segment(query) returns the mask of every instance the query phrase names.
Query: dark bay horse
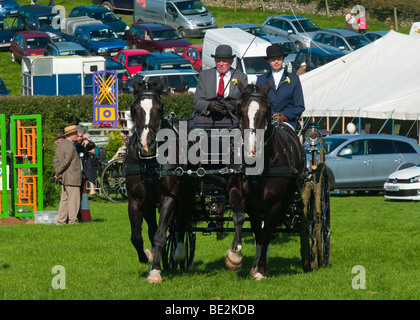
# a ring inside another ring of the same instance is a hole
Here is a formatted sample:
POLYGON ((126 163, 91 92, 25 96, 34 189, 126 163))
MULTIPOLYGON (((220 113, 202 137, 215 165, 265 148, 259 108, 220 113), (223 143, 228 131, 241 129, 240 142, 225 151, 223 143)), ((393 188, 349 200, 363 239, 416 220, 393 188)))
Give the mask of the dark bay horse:
POLYGON ((271 122, 271 108, 266 96, 271 88, 271 84, 266 88, 261 88, 250 85, 246 88, 238 82, 238 86, 242 93, 242 99, 239 105, 240 126, 243 133, 244 143, 244 157, 250 159, 263 156, 264 169, 256 173, 231 176, 229 180, 229 202, 233 211, 235 226, 235 236, 230 249, 226 257, 226 264, 228 268, 238 269, 242 264, 241 250, 242 246, 240 233, 244 219, 244 205, 250 218, 251 226, 255 234, 256 246, 255 259, 251 268, 251 273, 257 281, 267 277, 267 250, 276 228, 282 220, 295 197, 300 191, 302 185, 306 162, 302 146, 293 128, 286 123, 271 122), (258 142, 258 134, 262 129, 263 137, 258 142))
MULTIPOLYGON (((158 146, 157 136, 160 129, 172 129, 170 122, 164 116, 163 104, 160 95, 163 88, 163 81, 157 84, 142 83, 132 82, 135 98, 130 108, 131 116, 135 124, 134 131, 127 148, 125 172, 128 197, 128 209, 131 227, 131 241, 136 249, 141 263, 151 263, 148 278, 148 283, 161 282, 161 266, 162 252, 166 243, 166 233, 170 222, 177 210, 180 196, 188 193, 182 191, 182 179, 174 174, 162 177, 158 173, 161 167, 157 160, 158 146), (152 251, 143 248, 142 229, 142 221, 144 217, 148 225, 148 234, 152 247, 152 251), (159 223, 156 222, 156 209, 159 205, 159 223)), ((185 259, 185 248, 183 242, 183 229, 179 233, 179 238, 175 259, 181 260, 185 259)), ((180 228, 186 225, 183 219, 187 215, 178 215, 180 228)), ((183 208, 189 209, 187 203, 183 208)))

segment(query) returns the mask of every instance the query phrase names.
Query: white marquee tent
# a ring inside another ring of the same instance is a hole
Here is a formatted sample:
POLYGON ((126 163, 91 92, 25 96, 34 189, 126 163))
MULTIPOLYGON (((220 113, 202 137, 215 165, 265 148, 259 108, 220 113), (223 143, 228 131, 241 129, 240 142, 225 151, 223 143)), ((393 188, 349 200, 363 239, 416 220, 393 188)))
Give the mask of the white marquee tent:
POLYGON ((351 117, 404 120, 420 120, 420 37, 414 37, 396 32, 391 30, 387 35, 372 43, 345 56, 301 76, 301 80, 303 89, 306 109, 302 117, 351 117))

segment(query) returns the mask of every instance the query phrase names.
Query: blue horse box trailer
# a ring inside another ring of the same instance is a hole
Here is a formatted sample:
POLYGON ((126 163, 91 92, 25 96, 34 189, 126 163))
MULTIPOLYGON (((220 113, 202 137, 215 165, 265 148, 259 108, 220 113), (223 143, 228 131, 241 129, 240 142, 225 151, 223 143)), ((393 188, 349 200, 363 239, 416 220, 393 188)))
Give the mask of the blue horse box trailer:
POLYGON ((22 96, 37 95, 76 95, 93 94, 93 72, 105 70, 105 58, 97 56, 29 56, 22 59, 22 96))

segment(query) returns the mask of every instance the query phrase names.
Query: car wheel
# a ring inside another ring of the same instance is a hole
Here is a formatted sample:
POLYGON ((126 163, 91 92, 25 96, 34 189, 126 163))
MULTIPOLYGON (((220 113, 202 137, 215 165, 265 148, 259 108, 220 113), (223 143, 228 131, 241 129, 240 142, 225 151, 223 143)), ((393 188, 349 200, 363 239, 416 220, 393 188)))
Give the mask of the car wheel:
POLYGON ((298 50, 304 49, 303 48, 303 46, 301 42, 297 41, 295 43, 296 47, 297 45, 298 50))
POLYGON ((104 1, 102 4, 102 6, 109 10, 113 12, 114 10, 114 8, 112 4, 108 1, 104 1))
POLYGON ((179 27, 181 28, 177 28, 179 29, 177 30, 180 35, 184 38, 188 37, 187 36, 186 30, 182 27, 179 27))

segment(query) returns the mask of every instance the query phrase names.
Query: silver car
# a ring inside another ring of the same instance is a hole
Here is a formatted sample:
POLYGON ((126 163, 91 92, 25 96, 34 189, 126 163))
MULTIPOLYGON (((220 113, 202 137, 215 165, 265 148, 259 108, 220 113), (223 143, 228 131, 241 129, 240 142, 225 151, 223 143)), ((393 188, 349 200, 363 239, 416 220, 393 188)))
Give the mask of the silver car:
POLYGON ((339 50, 345 53, 349 53, 371 43, 365 36, 354 31, 343 29, 326 29, 316 32, 313 36, 313 42, 312 46, 319 46, 325 48, 339 50))
POLYGON ((379 134, 341 134, 324 137, 326 157, 326 161, 329 172, 331 185, 331 190, 383 190, 385 181, 392 172, 410 167, 416 164, 420 163, 420 147, 416 140, 402 136, 379 134))
POLYGON ((287 37, 293 41, 299 50, 305 47, 310 47, 312 35, 317 31, 322 29, 314 22, 308 18, 302 16, 286 15, 277 15, 275 16, 270 16, 263 22, 262 27, 268 34, 283 36, 287 37))

